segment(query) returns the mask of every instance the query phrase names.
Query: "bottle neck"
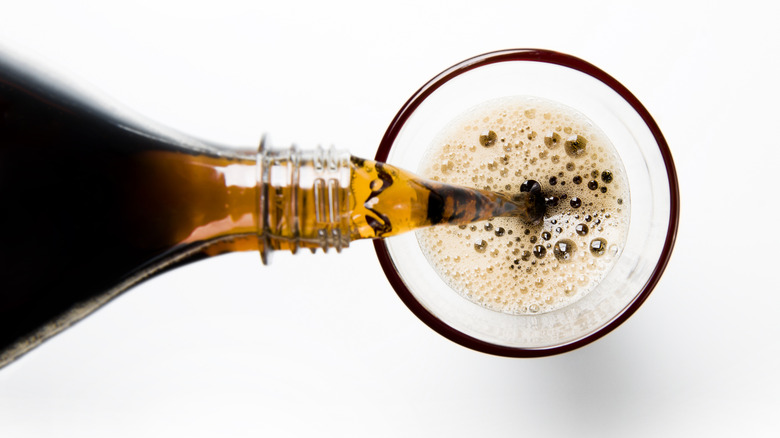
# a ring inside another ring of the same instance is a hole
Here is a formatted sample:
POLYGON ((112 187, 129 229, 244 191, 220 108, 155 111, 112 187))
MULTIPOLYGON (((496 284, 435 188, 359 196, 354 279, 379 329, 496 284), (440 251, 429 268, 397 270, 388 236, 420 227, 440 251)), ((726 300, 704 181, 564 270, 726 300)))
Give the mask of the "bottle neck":
MULTIPOLYGON (((154 190, 144 190, 137 198, 148 204, 151 196, 161 207, 153 210, 168 212, 165 220, 171 224, 171 247, 193 250, 211 256, 227 252, 259 250, 263 263, 268 264, 274 251, 282 250, 296 253, 299 248, 340 250, 349 246, 350 240, 360 237, 351 232, 352 225, 349 214, 355 203, 350 188, 352 173, 350 153, 331 148, 327 151, 320 147, 309 150, 301 150, 294 146, 280 149, 268 147, 264 138, 257 153, 235 152, 219 157, 161 152, 156 152, 144 160, 144 169, 159 169, 154 174, 163 175, 151 182, 158 187, 154 190)), ((135 241, 143 243, 150 226, 143 226, 135 241)), ((145 211, 137 202, 131 210, 145 211)), ((151 223, 157 218, 152 214, 144 223, 151 223)))
POLYGON ((264 138, 258 151, 257 162, 258 237, 261 256, 264 263, 269 263, 271 251, 286 250, 295 253, 300 248, 309 248, 314 252, 318 247, 326 251, 333 247, 337 251, 349 246, 351 238, 349 212, 355 203, 350 190, 351 175, 350 154, 343 150, 317 148, 309 150, 300 150, 294 146, 284 149, 274 149, 267 146, 268 140, 264 138))

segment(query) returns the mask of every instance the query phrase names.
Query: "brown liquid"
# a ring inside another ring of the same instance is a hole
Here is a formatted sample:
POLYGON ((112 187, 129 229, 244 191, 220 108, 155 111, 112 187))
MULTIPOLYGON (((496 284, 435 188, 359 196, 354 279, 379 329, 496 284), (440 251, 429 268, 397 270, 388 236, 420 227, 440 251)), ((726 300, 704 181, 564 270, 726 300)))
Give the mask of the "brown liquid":
MULTIPOLYGON (((2 196, 0 262, 0 367, 92 312, 123 291, 150 276, 194 260, 231 251, 274 249, 322 248, 321 232, 328 224, 314 189, 284 187, 271 189, 263 208, 259 203, 260 188, 254 186, 257 156, 223 149, 122 118, 29 73, 0 56, 0 192, 2 196)), ((507 214, 539 215, 533 196, 512 201, 502 195, 432 182, 382 163, 352 158, 350 164, 352 178, 348 187, 341 187, 334 198, 347 241, 365 238, 383 238, 428 225, 443 223, 461 224, 507 214)))
POLYGON ((426 180, 405 171, 386 164, 357 158, 353 158, 351 193, 359 200, 351 209, 351 218, 353 225, 353 240, 361 238, 384 238, 428 226, 442 224, 460 225, 499 216, 528 214, 528 209, 532 210, 537 206, 529 205, 536 199, 524 194, 522 198, 511 200, 507 196, 493 192, 473 189, 426 180))

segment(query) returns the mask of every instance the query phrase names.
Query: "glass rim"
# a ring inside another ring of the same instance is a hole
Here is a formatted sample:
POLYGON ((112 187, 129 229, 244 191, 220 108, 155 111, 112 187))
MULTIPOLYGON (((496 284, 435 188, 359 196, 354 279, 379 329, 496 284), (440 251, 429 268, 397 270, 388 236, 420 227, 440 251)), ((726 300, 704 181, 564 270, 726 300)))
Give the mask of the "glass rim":
POLYGON ((627 88, 601 69, 579 58, 559 52, 541 49, 507 49, 478 55, 454 65, 440 73, 421 87, 401 108, 390 124, 381 141, 375 157, 377 161, 385 162, 398 135, 408 119, 425 99, 447 82, 462 74, 474 69, 495 63, 519 61, 548 63, 576 70, 602 82, 622 97, 639 115, 652 134, 659 148, 666 170, 669 186, 670 203, 669 222, 661 254, 651 275, 641 290, 622 311, 598 329, 578 339, 550 347, 511 347, 490 343, 465 334, 448 325, 424 307, 415 297, 403 281, 393 261, 385 241, 377 239, 373 241, 376 253, 386 277, 401 300, 420 320, 444 337, 465 347, 488 354, 510 357, 537 357, 555 355, 576 349, 595 341, 613 330, 634 314, 647 298, 659 281, 669 261, 676 238, 679 220, 679 191, 676 171, 668 145, 657 124, 647 110, 627 88))

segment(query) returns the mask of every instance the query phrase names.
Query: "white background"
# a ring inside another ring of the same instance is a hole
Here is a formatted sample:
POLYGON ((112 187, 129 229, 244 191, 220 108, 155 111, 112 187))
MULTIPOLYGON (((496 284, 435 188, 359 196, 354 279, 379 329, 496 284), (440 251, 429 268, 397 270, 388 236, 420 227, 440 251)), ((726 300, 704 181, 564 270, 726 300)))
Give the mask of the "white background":
POLYGON ((303 147, 332 144, 370 158, 395 112, 418 87, 447 66, 482 52, 515 47, 538 47, 566 52, 593 62, 627 86, 653 114, 670 144, 679 172, 682 206, 678 243, 665 275, 645 305, 629 321, 604 338, 580 350, 550 358, 527 360, 494 357, 464 349, 434 333, 404 307, 384 278, 369 242, 356 243, 341 255, 279 255, 265 268, 253 252, 224 256, 182 268, 148 281, 0 372, 0 437, 295 436, 776 436, 780 433, 780 341, 778 269, 777 196, 780 32, 773 2, 559 2, 397 1, 381 5, 370 2, 184 2, 138 1, 122 5, 101 1, 44 2, 0 1, 0 44, 31 55, 95 87, 146 116, 190 134, 228 144, 253 145, 268 131, 279 146, 294 141, 303 147))

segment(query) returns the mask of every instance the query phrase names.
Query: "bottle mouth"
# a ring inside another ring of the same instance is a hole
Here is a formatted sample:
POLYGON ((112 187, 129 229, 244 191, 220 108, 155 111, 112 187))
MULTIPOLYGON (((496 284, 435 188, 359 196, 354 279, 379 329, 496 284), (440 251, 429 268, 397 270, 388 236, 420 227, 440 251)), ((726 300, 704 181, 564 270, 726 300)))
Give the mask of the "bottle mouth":
POLYGON ((445 337, 468 348, 491 354, 513 357, 534 357, 558 354, 584 346, 609 333, 637 311, 657 284, 671 256, 679 222, 679 188, 671 152, 656 122, 635 96, 615 79, 590 63, 570 55, 541 49, 511 49, 482 54, 448 68, 421 87, 405 104, 392 121, 379 146, 375 159, 410 170, 419 167, 433 136, 458 114, 484 101, 501 97, 519 95, 535 96, 563 103, 587 114, 610 138, 627 166, 632 198, 632 209, 627 246, 620 256, 617 264, 597 288, 579 301, 556 311, 539 315, 509 315, 483 308, 464 299, 442 281, 426 261, 414 235, 374 241, 377 256, 389 282, 401 299, 420 320, 445 337))

